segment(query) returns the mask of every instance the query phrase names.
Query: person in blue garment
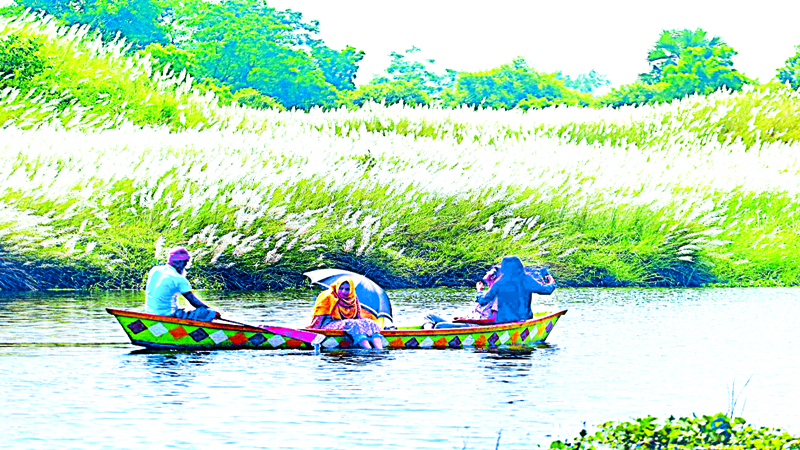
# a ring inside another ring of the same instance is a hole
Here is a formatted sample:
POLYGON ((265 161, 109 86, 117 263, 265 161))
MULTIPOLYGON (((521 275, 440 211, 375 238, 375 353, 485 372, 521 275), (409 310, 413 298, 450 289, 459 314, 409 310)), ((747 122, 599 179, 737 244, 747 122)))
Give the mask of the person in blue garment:
POLYGON ((489 290, 482 293, 483 283, 479 281, 476 287, 478 291, 476 297, 477 305, 469 314, 463 317, 456 317, 453 322, 446 321, 432 314, 426 316, 426 323, 422 328, 451 328, 523 321, 533 317, 530 304, 532 294, 549 295, 555 290, 556 286, 552 277, 545 268, 526 268, 517 256, 506 256, 499 266, 494 266, 483 278, 489 290))
POLYGON ((219 313, 210 309, 192 290, 191 286, 185 275, 185 270, 191 258, 187 249, 183 247, 176 247, 169 253, 166 264, 154 266, 148 274, 145 290, 145 309, 146 313, 192 320, 208 322, 220 317, 219 313), (182 295, 195 309, 188 311, 178 307, 178 298, 182 295))
POLYGON ((531 307, 532 294, 549 295, 553 293, 556 287, 555 282, 544 267, 540 271, 541 280, 526 271, 522 261, 517 256, 505 256, 501 262, 498 279, 484 295, 480 303, 484 304, 497 301, 497 312, 495 323, 505 323, 522 321, 531 319, 533 315, 531 307))

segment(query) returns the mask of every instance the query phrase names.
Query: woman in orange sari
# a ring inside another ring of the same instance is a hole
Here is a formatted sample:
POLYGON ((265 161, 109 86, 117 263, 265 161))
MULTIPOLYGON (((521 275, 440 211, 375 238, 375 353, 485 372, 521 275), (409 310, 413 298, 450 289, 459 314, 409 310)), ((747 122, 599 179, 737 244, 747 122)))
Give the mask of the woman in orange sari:
POLYGON ((314 316, 309 328, 332 330, 343 330, 357 344, 364 348, 384 348, 380 328, 376 322, 367 318, 365 313, 362 313, 361 307, 356 295, 353 281, 349 278, 344 278, 332 284, 328 290, 324 291, 317 297, 314 309, 314 316))

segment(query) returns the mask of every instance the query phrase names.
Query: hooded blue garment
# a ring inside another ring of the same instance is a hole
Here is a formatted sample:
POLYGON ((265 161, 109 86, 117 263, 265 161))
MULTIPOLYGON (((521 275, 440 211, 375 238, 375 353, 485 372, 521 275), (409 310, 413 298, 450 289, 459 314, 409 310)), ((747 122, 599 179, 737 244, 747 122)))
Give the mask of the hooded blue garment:
POLYGON ((525 272, 523 263, 517 256, 507 256, 502 260, 499 272, 499 278, 480 300, 481 305, 498 299, 496 323, 506 323, 527 320, 533 317, 531 307, 531 297, 533 293, 549 295, 555 290, 555 283, 543 284, 531 275, 525 272))

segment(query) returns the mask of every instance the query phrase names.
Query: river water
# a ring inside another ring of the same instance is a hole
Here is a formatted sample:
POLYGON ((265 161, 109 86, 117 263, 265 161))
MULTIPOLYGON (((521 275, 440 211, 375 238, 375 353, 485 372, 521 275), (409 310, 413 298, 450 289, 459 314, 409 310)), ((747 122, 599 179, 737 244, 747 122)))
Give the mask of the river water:
MULTIPOLYGON (((746 289, 561 289, 552 297, 541 297, 543 308, 568 308, 545 344, 528 351, 441 350, 343 351, 329 352, 291 351, 143 352, 130 345, 118 323, 103 308, 139 309, 142 293, 92 293, 2 294, 0 303, 0 448, 370 448, 378 445, 388 448, 470 449, 547 447, 552 440, 575 437, 584 426, 651 415, 660 417, 711 414, 729 411, 731 392, 739 396, 734 411, 755 425, 783 428, 800 435, 800 342, 797 326, 800 315, 800 288, 754 288, 746 289)), ((204 293, 205 299, 238 321, 294 326, 307 323, 315 291, 269 293, 204 293)), ((425 312, 436 312, 445 317, 470 309, 472 293, 467 290, 391 290, 397 325, 420 323, 425 312)))

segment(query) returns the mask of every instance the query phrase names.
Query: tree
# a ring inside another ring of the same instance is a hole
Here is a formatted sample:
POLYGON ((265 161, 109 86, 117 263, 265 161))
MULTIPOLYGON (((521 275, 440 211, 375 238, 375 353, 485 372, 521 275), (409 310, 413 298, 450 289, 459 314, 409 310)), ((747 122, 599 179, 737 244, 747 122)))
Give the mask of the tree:
POLYGON ((138 48, 143 48, 149 44, 156 42, 164 45, 167 41, 165 30, 161 20, 166 8, 165 0, 15 0, 19 5, 37 11, 43 11, 69 23, 88 24, 102 31, 107 39, 113 39, 118 33, 124 36, 138 48))
POLYGON ((317 22, 303 22, 301 14, 289 10, 279 11, 269 7, 264 0, 223 0, 219 2, 208 2, 201 0, 189 0, 176 9, 171 27, 174 45, 192 56, 192 74, 199 79, 214 78, 234 89, 253 88, 289 107, 308 108, 316 105, 331 106, 336 104, 338 90, 354 89, 355 74, 363 54, 351 47, 339 52, 325 46, 322 40, 315 37, 319 30, 317 22))
POLYGON ((664 67, 661 82, 666 83, 669 87, 666 91, 670 98, 681 98, 691 94, 702 94, 706 95, 714 92, 723 87, 734 90, 739 90, 750 80, 733 69, 728 56, 733 50, 726 46, 709 48, 699 47, 690 47, 685 49, 682 56, 676 63, 664 67))
POLYGON ((343 51, 337 51, 322 44, 322 40, 313 42, 311 53, 312 58, 316 61, 326 81, 341 91, 350 91, 356 89, 355 83, 356 73, 358 65, 364 56, 364 52, 348 45, 343 51))
POLYGON ((421 50, 415 46, 411 47, 402 53, 392 52, 390 54, 391 62, 387 69, 385 74, 374 77, 370 83, 377 85, 398 82, 409 83, 413 85, 430 97, 435 97, 442 91, 443 87, 441 83, 444 77, 438 75, 431 69, 436 60, 432 59, 421 61, 413 59, 412 56, 421 50))
POLYGON ((639 80, 631 85, 621 87, 604 96, 600 103, 616 106, 632 104, 667 102, 693 94, 709 94, 723 88, 739 90, 752 80, 735 70, 731 58, 738 53, 718 37, 709 38, 703 29, 692 30, 664 30, 646 58, 651 66, 650 72, 639 75, 639 80))
POLYGON ((588 105, 591 97, 565 87, 563 82, 554 74, 540 73, 531 68, 522 57, 513 60, 511 64, 506 64, 491 70, 479 72, 463 72, 458 74, 454 88, 443 94, 443 100, 447 106, 467 105, 474 107, 487 107, 504 109, 523 108, 540 108, 556 104, 588 105))
POLYGON ((448 86, 452 86, 456 72, 448 69, 444 75, 438 75, 431 69, 436 60, 430 59, 419 61, 413 56, 421 50, 414 46, 402 53, 394 52, 390 53, 391 62, 384 73, 376 76, 368 83, 359 87, 356 91, 347 93, 344 97, 345 102, 357 106, 361 106, 368 101, 380 102, 389 105, 402 102, 407 105, 415 106, 428 104, 439 97, 440 93, 448 86))
POLYGON ((589 94, 594 92, 601 87, 612 85, 605 75, 600 74, 594 70, 592 70, 586 74, 580 74, 574 79, 557 71, 556 77, 562 81, 565 87, 576 90, 576 91, 589 94))
MULTIPOLYGON (((714 91, 723 85, 714 85, 715 81, 725 79, 740 87, 747 79, 733 68, 732 57, 738 53, 718 37, 707 38, 708 33, 700 28, 693 31, 688 29, 676 30, 664 30, 648 54, 647 59, 651 66, 650 72, 639 75, 639 79, 643 82, 650 84, 670 81, 666 78, 680 74, 686 75, 715 73, 714 77, 706 77, 708 82, 701 85, 704 92, 708 86, 714 91)), ((698 77, 704 79, 703 74, 698 77)))
POLYGON ((780 82, 785 84, 788 83, 794 90, 800 89, 800 46, 797 46, 795 55, 786 60, 785 65, 777 70, 778 74, 777 77, 780 82))
MULTIPOLYGON (((108 40, 120 32, 139 49, 144 49, 160 60, 156 67, 162 69, 168 62, 175 71, 185 70, 202 83, 227 90, 256 89, 269 101, 256 100, 244 102, 248 104, 267 104, 276 99, 286 107, 336 106, 340 92, 354 90, 356 71, 364 53, 352 47, 339 51, 330 48, 318 37, 319 23, 315 21, 304 22, 300 13, 289 10, 279 11, 269 7, 264 0, 19 0, 20 5, 47 12, 68 23, 88 23, 102 31, 108 40)), ((234 101, 232 92, 226 101, 234 101)), ((249 93, 244 97, 258 99, 249 93)))

